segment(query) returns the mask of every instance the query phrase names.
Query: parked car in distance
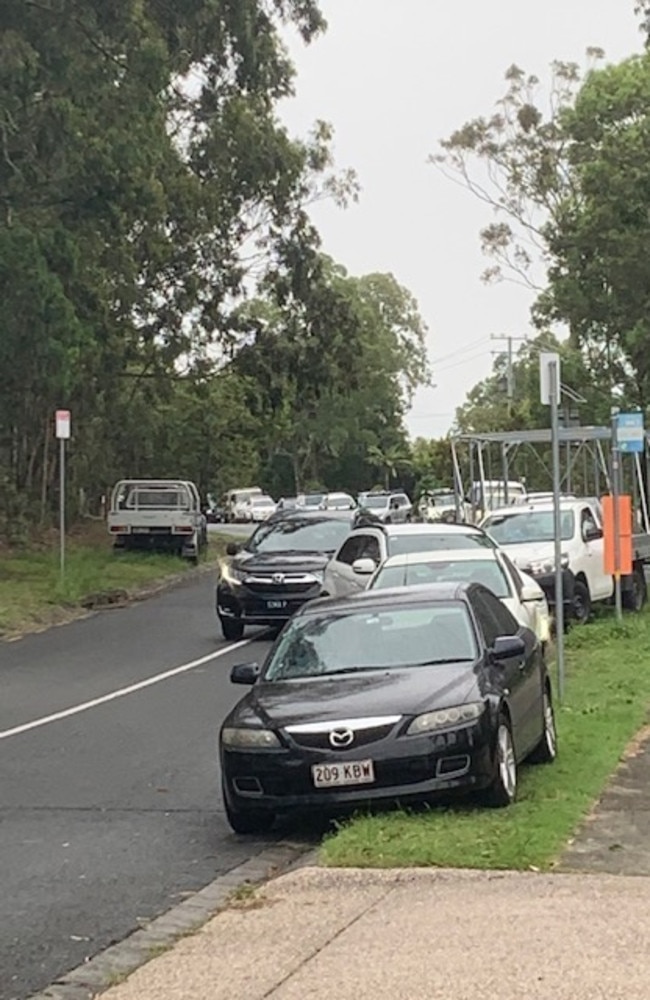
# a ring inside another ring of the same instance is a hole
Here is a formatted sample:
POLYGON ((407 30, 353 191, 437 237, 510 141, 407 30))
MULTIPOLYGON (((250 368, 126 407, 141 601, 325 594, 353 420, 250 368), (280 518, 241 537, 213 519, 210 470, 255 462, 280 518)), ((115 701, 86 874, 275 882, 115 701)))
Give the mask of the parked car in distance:
POLYGON ((245 520, 245 513, 249 502, 252 496, 259 496, 263 495, 262 489, 258 487, 243 488, 233 489, 224 494, 223 505, 226 510, 226 520, 229 522, 239 522, 245 520))
POLYGON ((408 496, 404 493, 396 493, 388 492, 372 492, 365 495, 362 505, 363 509, 368 511, 385 523, 403 523, 411 519, 412 509, 412 504, 408 496))
POLYGON ((356 503, 354 499, 350 494, 343 492, 335 492, 326 494, 321 504, 322 509, 329 510, 351 510, 356 509, 356 503))
POLYGON ((324 492, 315 492, 313 493, 302 493, 297 496, 297 505, 299 508, 312 509, 320 509, 326 495, 324 492))
POLYGON ((234 640, 242 638, 245 627, 255 625, 280 626, 307 601, 319 596, 322 590, 324 568, 329 558, 349 533, 354 523, 355 512, 297 510, 273 515, 257 528, 244 544, 229 543, 226 556, 221 562, 216 589, 216 610, 224 638, 234 640))
POLYGON ((323 583, 323 595, 338 597, 354 594, 366 588, 373 573, 390 556, 411 552, 442 550, 447 551, 461 548, 480 549, 497 547, 497 543, 475 525, 441 524, 388 524, 378 523, 360 525, 352 531, 326 566, 323 583))
POLYGON ((350 599, 316 601, 300 610, 283 631, 261 668, 253 663, 234 666, 231 681, 252 686, 226 718, 218 735, 225 811, 232 828, 240 834, 268 831, 276 818, 295 809, 339 812, 379 803, 432 801, 449 792, 481 792, 487 805, 508 806, 516 796, 519 764, 526 759, 548 763, 556 757, 556 741, 551 684, 536 635, 519 625, 504 605, 481 584, 440 584, 434 587, 370 591, 350 599))
POLYGON ((518 570, 506 554, 498 549, 474 548, 468 549, 400 554, 390 557, 382 563, 370 580, 368 589, 390 589, 402 586, 420 586, 438 583, 480 583, 493 592, 521 625, 534 631, 544 648, 550 637, 550 612, 544 592, 532 578, 518 570))
MULTIPOLYGON (((426 523, 443 522, 454 523, 458 517, 456 496, 453 490, 432 490, 422 496, 418 504, 418 512, 420 519, 426 523)), ((460 505, 460 521, 468 519, 467 506, 463 501, 460 505)))
POLYGON ((281 511, 285 512, 290 510, 294 510, 300 507, 297 496, 291 496, 289 497, 280 497, 276 506, 276 511, 280 512, 281 511))
POLYGON ((242 505, 242 520, 256 523, 264 521, 276 512, 276 503, 269 495, 256 495, 251 497, 245 505, 242 505))

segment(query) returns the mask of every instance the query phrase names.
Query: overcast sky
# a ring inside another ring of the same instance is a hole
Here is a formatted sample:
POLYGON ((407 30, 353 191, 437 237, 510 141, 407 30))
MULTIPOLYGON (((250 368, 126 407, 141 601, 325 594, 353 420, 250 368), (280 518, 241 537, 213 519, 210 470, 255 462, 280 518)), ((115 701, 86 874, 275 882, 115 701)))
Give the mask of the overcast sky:
POLYGON ((452 0, 320 0, 330 29, 308 48, 292 36, 289 46, 298 71, 296 98, 283 106, 283 116, 292 131, 303 136, 317 117, 334 125, 336 164, 356 169, 362 188, 360 203, 343 211, 330 204, 318 205, 313 214, 324 241, 324 249, 353 273, 390 272, 416 296, 429 330, 428 347, 437 387, 420 391, 407 422, 411 436, 437 437, 446 434, 467 391, 489 372, 497 343, 489 341, 491 333, 520 336, 529 330, 530 295, 523 289, 508 283, 487 287, 479 280, 486 263, 478 247, 478 232, 491 215, 470 193, 453 184, 425 161, 439 141, 472 117, 489 113, 505 89, 504 72, 513 62, 544 79, 552 59, 583 61, 587 46, 601 46, 612 63, 642 48, 632 0, 452 0))

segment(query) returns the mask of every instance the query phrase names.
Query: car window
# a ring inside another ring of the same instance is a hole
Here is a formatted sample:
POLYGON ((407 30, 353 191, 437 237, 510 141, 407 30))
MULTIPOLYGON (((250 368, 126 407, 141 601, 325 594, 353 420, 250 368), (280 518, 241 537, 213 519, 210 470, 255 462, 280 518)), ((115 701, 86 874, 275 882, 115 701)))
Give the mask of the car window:
POLYGON ((456 560, 452 558, 447 561, 420 562, 409 565, 406 569, 405 584, 409 586, 424 585, 447 582, 468 583, 475 582, 480 583, 501 598, 511 596, 511 588, 502 568, 495 559, 456 560))
POLYGON ((588 532, 598 530, 598 526, 592 513, 588 508, 584 508, 581 512, 581 529, 582 537, 584 538, 588 532))
POLYGON ((389 497, 382 495, 374 495, 370 494, 365 497, 362 502, 363 506, 370 510, 378 510, 385 509, 389 503, 389 497))
POLYGON ((361 536, 362 542, 359 555, 357 558, 367 558, 372 559, 377 565, 381 560, 379 540, 374 536, 369 534, 361 536))
POLYGON ((357 559, 364 543, 364 536, 354 536, 347 540, 342 547, 336 557, 336 561, 350 565, 357 559))
POLYGON ((524 582, 518 569, 506 553, 502 552, 501 557, 503 562, 509 571, 510 577, 513 583, 518 597, 522 596, 524 582))
POLYGON ((264 522, 255 532, 245 546, 245 551, 257 553, 292 551, 304 552, 335 553, 349 533, 351 527, 348 519, 328 519, 324 517, 298 517, 264 522))
POLYGON ((449 601, 433 605, 393 607, 389 610, 368 608, 351 612, 325 613, 295 618, 289 625, 273 650, 265 668, 264 681, 281 681, 338 673, 354 673, 371 669, 397 669, 407 667, 423 667, 451 661, 465 663, 476 659, 477 651, 475 635, 466 604, 449 601))
POLYGON ((390 556, 418 552, 475 548, 475 547, 492 549, 496 547, 494 542, 483 534, 478 532, 465 534, 458 532, 441 532, 436 533, 430 532, 388 535, 388 552, 390 556))
POLYGON ((501 602, 489 592, 482 590, 473 593, 471 599, 487 646, 491 647, 497 638, 504 635, 516 635, 520 627, 514 618, 501 602))

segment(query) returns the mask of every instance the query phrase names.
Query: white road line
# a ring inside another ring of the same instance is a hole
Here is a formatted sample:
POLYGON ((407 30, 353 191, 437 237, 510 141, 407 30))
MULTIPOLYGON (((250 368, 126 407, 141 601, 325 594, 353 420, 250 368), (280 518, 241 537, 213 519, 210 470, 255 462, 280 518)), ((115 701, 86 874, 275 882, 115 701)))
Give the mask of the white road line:
POLYGON ((252 639, 245 639, 218 650, 212 653, 154 676, 86 702, 34 720, 0 732, 0 741, 84 712, 104 704, 137 692, 194 669, 204 664, 228 654, 252 642, 252 639))

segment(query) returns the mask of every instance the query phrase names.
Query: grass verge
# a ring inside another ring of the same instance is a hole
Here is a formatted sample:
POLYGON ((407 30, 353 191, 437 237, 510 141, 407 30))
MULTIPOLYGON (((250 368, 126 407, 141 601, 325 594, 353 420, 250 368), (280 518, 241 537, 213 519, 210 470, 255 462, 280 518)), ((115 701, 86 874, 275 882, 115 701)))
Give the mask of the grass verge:
POLYGON ((468 805, 410 813, 402 811, 354 817, 323 842, 320 860, 330 866, 379 867, 430 866, 493 869, 550 868, 567 841, 602 790, 632 737, 646 721, 650 694, 650 613, 627 617, 620 626, 606 618, 570 632, 567 643, 567 675, 564 704, 556 709, 559 738, 559 755, 553 766, 522 766, 517 803, 505 810, 490 810, 468 805))
MULTIPOLYGON (((57 542, 24 550, 0 552, 0 638, 11 638, 48 625, 66 621, 78 616, 89 596, 114 593, 129 597, 145 588, 191 571, 194 567, 188 561, 172 555, 140 553, 114 554, 106 534, 105 525, 96 525, 69 539, 66 554, 66 570, 64 582, 60 580, 57 542)), ((215 563, 224 550, 228 537, 211 535, 206 563, 215 563)))

